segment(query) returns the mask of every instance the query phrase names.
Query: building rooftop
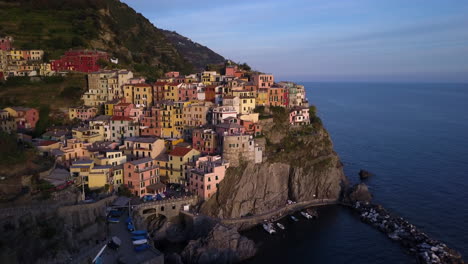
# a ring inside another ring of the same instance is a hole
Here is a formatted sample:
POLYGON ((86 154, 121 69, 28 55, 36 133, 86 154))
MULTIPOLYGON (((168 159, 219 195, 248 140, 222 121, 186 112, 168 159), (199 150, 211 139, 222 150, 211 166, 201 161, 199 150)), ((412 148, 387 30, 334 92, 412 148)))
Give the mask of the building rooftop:
POLYGON ((182 157, 188 154, 192 149, 193 148, 176 147, 168 154, 171 156, 177 156, 182 157))
POLYGON ((137 159, 139 160, 130 161, 131 164, 136 165, 137 165, 153 161, 154 160, 150 157, 146 157, 148 158, 137 159))
POLYGON ((134 142, 145 143, 153 143, 157 141, 159 139, 156 137, 129 137, 124 140, 126 141, 134 142))

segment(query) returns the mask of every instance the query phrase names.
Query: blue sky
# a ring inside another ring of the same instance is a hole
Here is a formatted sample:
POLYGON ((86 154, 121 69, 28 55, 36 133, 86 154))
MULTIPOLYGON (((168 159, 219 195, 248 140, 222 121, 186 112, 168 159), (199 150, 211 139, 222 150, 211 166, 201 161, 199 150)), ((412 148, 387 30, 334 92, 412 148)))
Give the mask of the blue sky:
POLYGON ((227 1, 207 0, 122 0, 149 19, 157 27, 175 31, 210 48, 227 58, 248 63, 257 70, 274 73, 278 78, 299 81, 385 81, 468 82, 468 1, 460 0, 248 0, 227 1))

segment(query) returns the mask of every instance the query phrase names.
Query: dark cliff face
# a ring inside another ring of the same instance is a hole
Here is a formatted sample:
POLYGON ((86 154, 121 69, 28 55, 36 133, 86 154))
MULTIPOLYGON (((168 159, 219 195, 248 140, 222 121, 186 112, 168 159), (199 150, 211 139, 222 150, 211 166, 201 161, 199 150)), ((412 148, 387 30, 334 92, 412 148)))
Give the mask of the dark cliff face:
POLYGON ((270 211, 283 206, 290 200, 299 202, 317 199, 340 199, 343 187, 347 185, 347 179, 343 172, 341 163, 333 148, 329 135, 319 122, 315 123, 310 127, 298 129, 292 129, 284 122, 270 119, 261 121, 266 134, 264 139, 257 141, 261 144, 265 142, 265 161, 261 164, 245 163, 236 168, 229 168, 227 175, 221 183, 217 194, 202 205, 202 213, 222 218, 235 218, 251 214, 259 214, 270 211))

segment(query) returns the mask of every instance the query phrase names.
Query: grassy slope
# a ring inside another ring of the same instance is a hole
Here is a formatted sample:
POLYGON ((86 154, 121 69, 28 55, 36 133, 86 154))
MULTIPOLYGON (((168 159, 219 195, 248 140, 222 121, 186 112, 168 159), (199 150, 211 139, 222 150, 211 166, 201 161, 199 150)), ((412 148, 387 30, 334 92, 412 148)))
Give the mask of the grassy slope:
POLYGON ((12 83, 8 82, 0 86, 0 109, 9 106, 18 106, 39 107, 45 105, 50 106, 50 110, 57 110, 80 104, 80 96, 85 91, 86 83, 86 76, 82 74, 72 74, 65 78, 60 78, 50 81, 28 82, 21 79, 12 83))

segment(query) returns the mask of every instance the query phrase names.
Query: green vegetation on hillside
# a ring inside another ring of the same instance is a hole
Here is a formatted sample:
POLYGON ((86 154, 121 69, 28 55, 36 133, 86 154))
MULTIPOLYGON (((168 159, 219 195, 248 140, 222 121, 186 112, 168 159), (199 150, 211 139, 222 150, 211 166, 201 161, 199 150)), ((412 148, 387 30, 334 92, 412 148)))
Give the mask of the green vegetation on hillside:
POLYGON ((80 98, 86 89, 86 76, 83 74, 79 74, 70 74, 65 77, 43 77, 39 78, 19 77, 14 77, 10 78, 4 83, 0 83, 0 108, 11 106, 21 106, 34 107, 49 106, 53 111, 62 108, 66 108, 73 106, 80 105, 80 98))
POLYGON ((153 79, 160 77, 165 71, 176 70, 186 74, 194 71, 193 64, 202 63, 206 64, 223 62, 224 58, 205 47, 193 42, 183 46, 176 45, 166 36, 164 31, 155 27, 150 21, 123 3, 117 0, 11 0, 0 0, 0 36, 10 35, 15 38, 14 47, 21 49, 42 49, 46 51, 45 59, 57 59, 67 50, 73 48, 86 48, 103 50, 118 58, 122 67, 132 69, 143 75, 153 79))

